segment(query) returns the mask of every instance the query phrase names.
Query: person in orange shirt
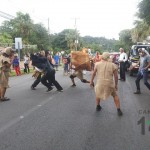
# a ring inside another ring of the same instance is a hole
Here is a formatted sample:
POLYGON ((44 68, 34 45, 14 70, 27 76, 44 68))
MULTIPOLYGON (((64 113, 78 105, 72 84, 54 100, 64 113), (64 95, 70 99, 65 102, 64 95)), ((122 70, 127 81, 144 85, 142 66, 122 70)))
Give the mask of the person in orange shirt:
POLYGON ((102 58, 102 57, 98 51, 97 50, 96 55, 94 59, 95 64, 96 62, 100 62, 102 58))

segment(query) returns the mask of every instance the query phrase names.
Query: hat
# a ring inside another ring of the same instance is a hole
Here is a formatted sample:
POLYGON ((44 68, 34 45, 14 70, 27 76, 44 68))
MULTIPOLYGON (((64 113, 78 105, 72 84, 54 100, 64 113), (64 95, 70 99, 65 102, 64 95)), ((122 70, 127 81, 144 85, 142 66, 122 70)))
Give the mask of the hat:
POLYGON ((141 50, 142 52, 146 52, 144 51, 147 49, 143 48, 141 50))
POLYGON ((10 47, 8 47, 4 49, 3 54, 7 54, 9 56, 13 51, 14 50, 10 47))
POLYGON ((111 57, 110 56, 109 52, 103 52, 102 57, 102 59, 107 60, 111 57))

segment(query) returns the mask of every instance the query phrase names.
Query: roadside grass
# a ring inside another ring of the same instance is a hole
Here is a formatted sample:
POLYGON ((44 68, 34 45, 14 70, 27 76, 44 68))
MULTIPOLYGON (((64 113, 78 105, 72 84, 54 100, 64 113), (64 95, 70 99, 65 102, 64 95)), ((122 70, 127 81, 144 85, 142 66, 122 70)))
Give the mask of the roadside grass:
MULTIPOLYGON (((11 69, 10 76, 11 77, 17 76, 16 75, 16 73, 14 69, 11 69)), ((24 73, 24 69, 22 67, 21 69, 21 75, 25 75, 29 73, 24 73)), ((33 73, 34 71, 33 67, 30 67, 30 73, 29 74, 33 73)), ((63 64, 60 64, 59 68, 63 69, 63 64)))
MULTIPOLYGON (((16 73, 14 69, 11 69, 10 76, 11 77, 17 76, 16 75, 16 73)), ((21 75, 26 75, 27 74, 26 72, 25 74, 23 69, 21 69, 21 75)), ((34 69, 32 68, 30 68, 30 73, 33 73, 34 71, 34 69)))

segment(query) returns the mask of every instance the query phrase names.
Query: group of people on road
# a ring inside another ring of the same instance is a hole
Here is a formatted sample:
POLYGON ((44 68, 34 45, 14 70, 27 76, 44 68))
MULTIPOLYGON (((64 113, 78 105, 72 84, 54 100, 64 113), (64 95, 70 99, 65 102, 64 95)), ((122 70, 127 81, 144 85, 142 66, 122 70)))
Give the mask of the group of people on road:
MULTIPOLYGON (((74 68, 74 72, 70 75, 70 78, 72 82, 72 87, 75 87, 76 85, 74 78, 76 77, 80 79, 82 83, 88 83, 90 86, 95 88, 96 102, 96 111, 100 111, 102 107, 101 106, 100 104, 101 100, 106 100, 110 96, 112 96, 117 109, 118 115, 121 116, 123 115, 122 111, 120 107, 120 101, 117 92, 118 88, 118 66, 114 63, 113 63, 111 58, 110 60, 110 53, 106 52, 104 52, 101 56, 97 51, 95 58, 94 68, 90 81, 84 78, 83 74, 83 70, 78 68, 74 68), (97 77, 96 84, 94 84, 94 79, 96 75, 97 77)), ((37 77, 31 86, 31 90, 36 90, 36 86, 41 82, 47 89, 47 92, 52 91, 54 85, 59 92, 60 92, 64 91, 62 87, 55 78, 55 72, 56 74, 54 67, 55 67, 51 54, 48 52, 42 51, 39 53, 29 55, 32 62, 32 64, 35 68, 35 72, 33 76, 37 77)), ((14 54, 13 50, 10 48, 6 48, 2 55, 1 61, 0 82, 0 100, 2 101, 9 100, 9 99, 5 97, 6 90, 8 87, 8 82, 10 67, 13 64, 16 69, 15 69, 17 72, 18 60, 17 58, 14 54)), ((138 64, 135 65, 140 65, 139 70, 136 81, 137 90, 134 94, 139 94, 141 93, 140 86, 140 81, 143 77, 144 79, 144 83, 149 90, 150 90, 150 85, 147 80, 148 80, 148 69, 150 66, 150 55, 147 54, 145 49, 143 49, 143 48, 139 50, 140 56, 140 60, 138 64)), ((120 56, 118 60, 119 61, 120 69, 120 78, 119 80, 124 81, 126 81, 125 68, 125 64, 128 58, 126 53, 125 53, 123 48, 120 48, 120 56)), ((71 58, 70 57, 67 61, 71 62, 71 58)), ((28 60, 29 59, 24 60, 27 62, 28 60)), ((68 59, 66 58, 64 57, 64 59, 68 59)), ((56 57, 55 60, 56 62, 56 57)), ((59 63, 58 61, 57 64, 59 63)), ((56 70, 58 69, 57 67, 56 70)))
MULTIPOLYGON (((110 60, 110 54, 107 52, 105 52, 101 55, 97 52, 95 57, 94 70, 90 81, 87 81, 87 80, 83 78, 83 70, 79 70, 77 69, 74 74, 70 76, 71 79, 73 84, 72 87, 76 86, 75 82, 74 81, 74 77, 78 77, 82 82, 86 83, 90 83, 90 84, 93 88, 94 84, 94 82, 93 81, 96 75, 97 77, 97 79, 95 87, 96 102, 97 106, 96 105, 96 110, 99 111, 101 110, 100 101, 103 100, 108 99, 109 96, 112 95, 114 99, 115 105, 116 103, 117 111, 119 116, 122 116, 122 111, 120 108, 120 103, 118 95, 116 91, 118 90, 118 80, 123 81, 125 82, 126 80, 126 64, 128 60, 128 57, 123 48, 120 48, 119 51, 120 51, 120 55, 118 60, 119 64, 119 68, 120 78, 118 79, 118 66, 114 63, 113 62, 111 58, 110 60)), ((135 81, 137 89, 137 91, 133 93, 135 94, 139 94, 141 93, 140 86, 140 81, 143 77, 144 79, 144 83, 149 90, 150 90, 150 85, 148 82, 148 68, 150 68, 150 56, 147 51, 143 48, 141 48, 140 50, 139 48, 140 59, 138 63, 135 65, 140 65, 136 80, 135 81)))

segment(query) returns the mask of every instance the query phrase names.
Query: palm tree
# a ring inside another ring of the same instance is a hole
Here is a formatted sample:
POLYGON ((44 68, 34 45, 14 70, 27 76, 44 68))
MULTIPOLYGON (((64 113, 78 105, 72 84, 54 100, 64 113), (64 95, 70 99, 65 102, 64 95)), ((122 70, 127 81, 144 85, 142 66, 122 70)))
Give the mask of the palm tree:
POLYGON ((132 35, 132 41, 135 43, 141 41, 146 40, 146 39, 150 34, 150 27, 146 22, 142 21, 136 20, 134 24, 135 24, 135 28, 133 28, 131 33, 132 35))

